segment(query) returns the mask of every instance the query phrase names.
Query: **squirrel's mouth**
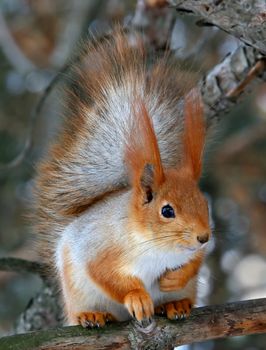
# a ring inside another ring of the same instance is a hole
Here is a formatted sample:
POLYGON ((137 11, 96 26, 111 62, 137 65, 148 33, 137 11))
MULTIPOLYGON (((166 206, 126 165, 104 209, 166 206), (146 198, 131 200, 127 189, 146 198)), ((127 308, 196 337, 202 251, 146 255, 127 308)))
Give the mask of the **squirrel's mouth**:
POLYGON ((199 246, 195 247, 187 247, 182 245, 178 245, 178 248, 180 248, 185 251, 189 252, 193 252, 192 253, 200 250, 205 248, 208 243, 208 242, 205 243, 199 246))
POLYGON ((194 252, 198 250, 200 248, 198 247, 187 247, 182 245, 178 245, 178 248, 180 248, 187 251, 194 252))
POLYGON ((206 247, 208 243, 207 241, 206 243, 192 247, 181 245, 178 244, 177 247, 180 248, 185 251, 194 252, 198 251, 202 249, 206 248, 206 247))

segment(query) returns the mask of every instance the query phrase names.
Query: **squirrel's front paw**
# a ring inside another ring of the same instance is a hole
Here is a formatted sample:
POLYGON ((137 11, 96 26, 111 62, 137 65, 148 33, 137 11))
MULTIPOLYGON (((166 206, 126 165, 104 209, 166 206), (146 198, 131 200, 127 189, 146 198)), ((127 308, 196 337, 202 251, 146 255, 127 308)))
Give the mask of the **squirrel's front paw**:
POLYGON ((97 327, 99 328, 105 326, 106 323, 115 321, 115 317, 112 314, 104 312, 82 312, 77 315, 78 324, 85 328, 92 328, 97 327))
POLYGON ((172 271, 168 271, 162 276, 161 277, 159 281, 160 289, 161 291, 166 292, 176 291, 185 287, 188 282, 189 279, 185 278, 187 277, 183 274, 181 269, 179 269, 172 271))
POLYGON ((127 308, 130 314, 139 321, 143 321, 144 319, 148 319, 152 317, 154 313, 154 307, 153 302, 150 296, 145 290, 141 289, 135 289, 128 293, 124 299, 124 304, 127 308))

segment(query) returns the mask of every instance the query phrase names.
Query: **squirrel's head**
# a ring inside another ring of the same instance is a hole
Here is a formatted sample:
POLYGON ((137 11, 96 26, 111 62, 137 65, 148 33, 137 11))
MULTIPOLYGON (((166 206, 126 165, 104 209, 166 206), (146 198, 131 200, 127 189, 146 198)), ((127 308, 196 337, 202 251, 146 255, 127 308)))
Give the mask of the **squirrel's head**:
POLYGON ((131 178, 132 190, 132 200, 129 210, 130 221, 135 230, 144 236, 144 240, 160 248, 173 249, 173 248, 193 250, 199 249, 209 240, 211 232, 209 224, 209 218, 207 201, 198 186, 202 165, 202 159, 206 130, 203 115, 203 109, 199 93, 194 89, 185 97, 184 111, 183 153, 181 163, 176 168, 168 169, 163 168, 158 145, 152 123, 144 104, 138 105, 134 112, 135 116, 135 123, 126 152, 126 160, 131 178))

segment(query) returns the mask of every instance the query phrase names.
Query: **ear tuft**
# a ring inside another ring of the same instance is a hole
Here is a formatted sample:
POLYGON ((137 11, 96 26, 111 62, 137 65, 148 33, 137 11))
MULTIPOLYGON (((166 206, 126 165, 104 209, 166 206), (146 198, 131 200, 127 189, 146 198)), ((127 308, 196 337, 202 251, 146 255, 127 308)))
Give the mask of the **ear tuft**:
POLYGON ((139 98, 140 102, 136 99, 132 107, 132 122, 130 127, 130 131, 125 153, 125 160, 128 166, 129 174, 131 181, 133 187, 139 187, 143 190, 145 188, 150 188, 153 190, 161 184, 164 180, 164 175, 158 144, 152 122, 144 103, 139 98))
POLYGON ((203 106, 200 93, 198 89, 194 88, 185 96, 184 113, 184 134, 183 138, 184 146, 184 165, 189 168, 192 173, 194 178, 198 181, 201 175, 202 167, 202 159, 205 142, 206 130, 203 112, 203 106))

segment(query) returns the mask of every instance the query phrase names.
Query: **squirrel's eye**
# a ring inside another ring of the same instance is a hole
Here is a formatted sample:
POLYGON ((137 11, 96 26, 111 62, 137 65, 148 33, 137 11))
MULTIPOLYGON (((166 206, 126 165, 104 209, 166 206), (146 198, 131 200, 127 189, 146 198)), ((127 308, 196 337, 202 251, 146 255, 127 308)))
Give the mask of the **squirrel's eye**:
POLYGON ((175 218, 175 213, 173 208, 168 204, 164 206, 163 205, 161 212, 162 216, 164 216, 166 218, 175 218))

